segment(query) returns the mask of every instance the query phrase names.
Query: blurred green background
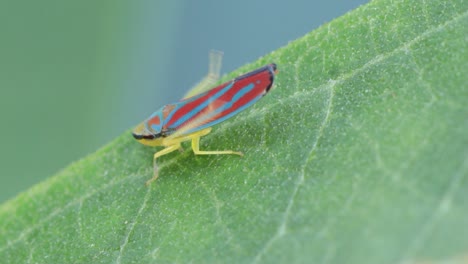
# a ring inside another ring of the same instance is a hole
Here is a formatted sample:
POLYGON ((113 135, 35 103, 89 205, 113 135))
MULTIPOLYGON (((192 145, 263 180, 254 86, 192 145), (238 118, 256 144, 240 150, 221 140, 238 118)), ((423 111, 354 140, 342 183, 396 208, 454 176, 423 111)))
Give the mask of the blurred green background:
POLYGON ((39 1, 5 0, 0 2, 0 101, 1 131, 0 202, 13 197, 18 193, 52 175, 72 162, 94 151, 135 125, 164 104, 177 100, 207 72, 209 49, 216 49, 224 51, 223 73, 227 73, 280 47, 321 25, 368 1, 363 0, 299 1, 250 1, 246 0, 230 1, 192 1, 188 0, 162 1, 139 0, 133 1, 110 0, 96 1, 92 0, 70 1, 47 0, 39 1))

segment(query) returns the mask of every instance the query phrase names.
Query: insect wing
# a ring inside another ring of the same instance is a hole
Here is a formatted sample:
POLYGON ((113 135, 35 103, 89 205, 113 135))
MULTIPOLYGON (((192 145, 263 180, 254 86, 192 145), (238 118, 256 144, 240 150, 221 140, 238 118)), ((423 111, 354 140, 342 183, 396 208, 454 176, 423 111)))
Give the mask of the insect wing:
POLYGON ((225 83, 206 92, 192 97, 186 100, 179 102, 179 105, 166 121, 165 127, 174 132, 170 137, 174 137, 188 134, 213 126, 239 113, 256 102, 266 94, 272 86, 276 69, 276 64, 270 64, 225 83))

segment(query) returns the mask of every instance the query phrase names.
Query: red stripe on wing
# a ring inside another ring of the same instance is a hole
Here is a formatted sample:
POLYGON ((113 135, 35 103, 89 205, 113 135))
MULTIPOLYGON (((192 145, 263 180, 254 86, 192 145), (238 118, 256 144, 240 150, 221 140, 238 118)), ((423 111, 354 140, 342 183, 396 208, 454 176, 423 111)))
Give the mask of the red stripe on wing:
MULTIPOLYGON (((232 80, 230 81, 222 84, 208 91, 203 94, 194 96, 186 99, 180 102, 185 104, 181 107, 172 115, 171 120, 168 120, 166 126, 172 129, 172 125, 192 110, 210 98, 215 94, 224 88, 232 82, 232 80)), ((189 121, 198 116, 198 114, 188 120, 189 121)), ((206 107, 202 109, 202 112, 205 108, 206 110, 206 107)), ((183 122, 186 123, 188 122, 183 122)))
POLYGON ((229 81, 214 88, 199 96, 192 97, 193 101, 189 102, 191 98, 186 99, 187 103, 176 111, 167 125, 168 128, 180 118, 208 100, 228 85, 233 84, 229 89, 216 99, 205 107, 204 107, 188 120, 178 126, 178 129, 188 124, 194 120, 201 120, 217 109, 226 105, 226 103, 233 102, 232 106, 215 115, 204 120, 199 124, 200 126, 224 117, 234 112, 252 101, 260 98, 267 93, 273 83, 274 71, 276 69, 276 65, 268 65, 238 77, 236 79, 229 81), (254 86, 251 90, 243 95, 234 102, 232 98, 244 88, 252 83, 254 86))

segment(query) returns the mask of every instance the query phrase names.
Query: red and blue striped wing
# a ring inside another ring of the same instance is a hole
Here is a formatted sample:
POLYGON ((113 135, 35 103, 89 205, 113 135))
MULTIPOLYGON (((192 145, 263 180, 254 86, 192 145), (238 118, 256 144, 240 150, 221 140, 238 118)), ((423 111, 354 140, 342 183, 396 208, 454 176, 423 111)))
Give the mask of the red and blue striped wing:
POLYGON ((256 102, 266 94, 272 86, 276 69, 276 64, 270 64, 229 81, 201 94, 191 97, 172 105, 172 110, 164 120, 163 129, 169 132, 168 135, 173 134, 168 131, 171 131, 180 135, 189 134, 217 124, 239 113, 256 102))

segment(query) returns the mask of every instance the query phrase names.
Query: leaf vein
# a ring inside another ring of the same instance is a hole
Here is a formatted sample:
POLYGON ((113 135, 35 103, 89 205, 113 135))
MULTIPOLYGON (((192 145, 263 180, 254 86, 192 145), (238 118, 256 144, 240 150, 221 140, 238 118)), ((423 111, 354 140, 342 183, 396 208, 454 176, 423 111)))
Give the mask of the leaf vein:
POLYGON ((121 263, 121 259, 126 246, 128 245, 128 242, 130 237, 133 232, 134 228, 137 223, 139 217, 142 213, 146 207, 149 199, 150 195, 152 189, 148 187, 142 203, 138 211, 130 225, 120 247, 119 255, 118 255, 116 260, 115 263, 119 264, 121 263))
POLYGON ((427 220, 408 247, 408 249, 399 263, 403 263, 405 259, 407 259, 413 255, 419 250, 424 247, 425 242, 434 230, 437 223, 450 209, 454 195, 458 190, 461 186, 460 183, 464 178, 467 174, 468 170, 468 153, 464 159, 461 165, 459 170, 452 176, 446 190, 442 195, 436 208, 434 212, 427 220))
POLYGON ((105 190, 130 179, 132 179, 133 173, 132 175, 121 179, 117 181, 112 180, 108 183, 102 186, 101 188, 93 189, 88 193, 80 197, 69 202, 62 207, 55 210, 45 217, 40 221, 28 228, 21 232, 16 239, 12 241, 8 241, 6 246, 0 248, 0 253, 7 249, 11 247, 17 243, 23 240, 31 233, 37 229, 45 224, 47 224, 50 220, 59 215, 66 210, 76 205, 105 190))
POLYGON ((226 243, 227 245, 231 245, 235 249, 239 251, 240 251, 241 247, 238 243, 234 244, 232 243, 233 237, 233 235, 231 231, 226 225, 223 220, 221 214, 221 207, 223 206, 223 202, 219 200, 219 199, 214 191, 210 189, 202 182, 201 185, 202 187, 210 197, 210 198, 213 202, 213 205, 215 209, 216 218, 215 223, 219 225, 223 230, 227 237, 226 243))
MULTIPOLYGON (((359 68, 355 70, 343 74, 335 80, 330 80, 325 86, 330 89, 330 96, 326 116, 321 125, 319 130, 319 134, 311 149, 303 166, 302 167, 302 172, 297 181, 290 200, 284 213, 282 222, 277 229, 276 233, 268 240, 255 257, 253 262, 258 264, 262 257, 277 240, 286 234, 287 220, 295 197, 301 185, 304 181, 304 171, 316 147, 331 114, 333 96, 335 91, 334 87, 338 84, 340 84, 366 70, 372 66, 382 62, 400 52, 407 50, 412 46, 425 38, 446 28, 450 25, 460 20, 468 15, 468 11, 467 11, 438 26, 429 29, 414 38, 391 51, 383 54, 380 54, 371 59, 359 68)), ((290 99, 294 97, 303 96, 303 92, 297 92, 287 98, 290 99)))
POLYGON ((310 161, 313 153, 315 151, 319 141, 323 135, 323 131, 329 122, 333 107, 334 89, 336 82, 330 80, 328 88, 330 92, 329 95, 327 108, 325 116, 320 126, 318 134, 309 152, 304 161, 303 166, 301 166, 301 172, 297 180, 286 208, 281 222, 274 235, 265 245, 259 252, 254 259, 254 263, 258 263, 263 255, 268 251, 275 242, 287 233, 287 229, 288 219, 291 212, 292 207, 297 196, 298 191, 304 183, 305 179, 305 170, 307 165, 310 161))

